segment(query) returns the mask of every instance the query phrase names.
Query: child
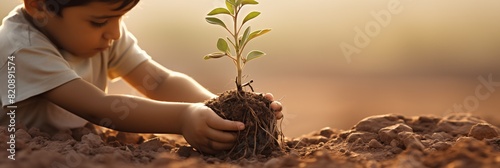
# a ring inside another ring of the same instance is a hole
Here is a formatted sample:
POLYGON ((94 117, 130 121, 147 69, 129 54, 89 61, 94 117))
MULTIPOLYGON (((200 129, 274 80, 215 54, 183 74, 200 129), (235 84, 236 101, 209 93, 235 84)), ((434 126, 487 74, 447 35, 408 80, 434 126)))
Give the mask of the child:
MULTIPOLYGON (((182 134, 192 146, 206 153, 215 153, 229 149, 233 146, 235 139, 234 131, 242 130, 245 126, 240 122, 225 120, 221 118, 201 102, 216 96, 186 75, 165 68, 151 59, 137 44, 135 37, 128 31, 122 21, 122 16, 135 6, 140 0, 24 0, 24 5, 18 6, 3 21, 0 31, 0 60, 1 102, 3 111, 0 117, 0 124, 9 124, 11 116, 6 115, 9 105, 15 105, 15 121, 21 122, 29 127, 37 127, 43 130, 52 132, 84 126, 88 122, 125 132, 158 133, 167 133, 182 134), (108 78, 113 79, 120 77, 150 99, 124 95, 112 95, 105 92, 108 78), (11 104, 12 89, 7 87, 7 80, 11 84, 15 84, 15 104, 11 104), (14 75, 8 75, 12 69, 16 69, 14 75)), ((282 116, 281 103, 274 101, 271 106, 279 120, 282 116)), ((273 100, 272 94, 265 94, 268 99, 273 100)))

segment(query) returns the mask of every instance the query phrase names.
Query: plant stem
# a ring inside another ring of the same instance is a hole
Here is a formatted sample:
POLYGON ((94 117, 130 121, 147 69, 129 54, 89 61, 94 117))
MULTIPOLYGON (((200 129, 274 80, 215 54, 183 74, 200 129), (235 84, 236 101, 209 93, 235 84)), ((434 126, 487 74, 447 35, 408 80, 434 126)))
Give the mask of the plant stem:
POLYGON ((235 7, 235 14, 233 18, 234 29, 234 33, 233 35, 236 45, 235 49, 236 59, 237 74, 236 83, 238 91, 242 91, 242 84, 241 80, 242 76, 241 54, 240 49, 240 42, 238 38, 239 33, 237 25, 239 10, 240 12, 240 7, 235 7))

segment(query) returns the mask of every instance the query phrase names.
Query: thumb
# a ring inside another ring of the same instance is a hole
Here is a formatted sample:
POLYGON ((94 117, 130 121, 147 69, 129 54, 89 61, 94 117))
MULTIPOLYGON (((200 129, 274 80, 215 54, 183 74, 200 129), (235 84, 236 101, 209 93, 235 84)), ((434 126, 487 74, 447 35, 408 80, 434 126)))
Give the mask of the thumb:
POLYGON ((237 131, 242 130, 246 127, 245 126, 242 122, 236 121, 227 120, 222 118, 212 111, 208 117, 207 123, 209 127, 213 128, 214 129, 229 131, 237 131))

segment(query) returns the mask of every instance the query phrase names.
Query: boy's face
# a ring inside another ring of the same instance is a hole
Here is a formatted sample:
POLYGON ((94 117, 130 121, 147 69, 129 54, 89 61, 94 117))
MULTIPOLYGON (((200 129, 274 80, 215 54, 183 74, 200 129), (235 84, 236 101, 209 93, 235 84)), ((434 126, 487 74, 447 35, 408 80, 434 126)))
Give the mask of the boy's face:
POLYGON ((120 3, 113 4, 100 2, 93 2, 83 6, 78 6, 65 8, 62 12, 62 17, 52 14, 49 15, 46 24, 40 28, 58 47, 74 55, 82 57, 90 57, 109 48, 113 41, 118 39, 121 35, 120 25, 122 16, 131 8, 127 7, 122 10, 117 11, 113 10, 120 6, 120 3))

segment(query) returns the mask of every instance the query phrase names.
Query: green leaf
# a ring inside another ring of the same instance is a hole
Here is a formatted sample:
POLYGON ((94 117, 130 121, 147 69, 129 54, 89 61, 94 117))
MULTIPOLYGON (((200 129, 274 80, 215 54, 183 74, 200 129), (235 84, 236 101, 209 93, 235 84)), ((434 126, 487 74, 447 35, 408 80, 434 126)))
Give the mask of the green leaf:
POLYGON ((205 56, 204 57, 205 60, 212 59, 220 58, 224 56, 226 56, 226 54, 221 52, 214 52, 216 53, 212 53, 205 56))
POLYGON ((233 5, 235 4, 235 0, 227 0, 225 1, 233 5))
POLYGON ((206 17, 206 21, 211 24, 218 25, 219 25, 227 29, 227 28, 224 22, 221 20, 217 18, 211 17, 206 17))
POLYGON ((242 23, 242 25, 246 23, 248 21, 255 18, 261 14, 260 12, 254 11, 250 13, 244 18, 244 19, 242 23))
POLYGON ((235 5, 235 7, 240 6, 242 2, 242 0, 236 0, 235 5))
POLYGON ((217 43, 217 47, 219 50, 220 51, 226 53, 230 52, 230 50, 228 44, 223 38, 219 38, 217 43))
POLYGON ((229 2, 229 0, 225 0, 227 1, 225 3, 227 8, 231 15, 233 15, 235 11, 233 10, 235 9, 234 6, 234 2, 229 2))
POLYGON ((251 40, 257 37, 267 33, 271 31, 271 29, 262 29, 264 30, 259 30, 252 32, 249 36, 249 40, 251 40))
POLYGON ((253 0, 242 0, 241 4, 243 5, 250 4, 259 4, 257 1, 253 0))
POLYGON ((215 9, 214 9, 206 15, 210 16, 220 14, 230 14, 230 12, 225 8, 217 8, 215 9))
MULTIPOLYGON (((246 43, 250 34, 250 30, 251 30, 250 26, 248 27, 247 27, 242 37, 241 43, 244 44, 246 43)), ((241 46, 243 46, 242 44, 241 46)))
POLYGON ((245 63, 250 61, 251 60, 258 58, 262 56, 266 55, 264 52, 256 50, 252 50, 254 51, 249 52, 246 58, 245 63))

